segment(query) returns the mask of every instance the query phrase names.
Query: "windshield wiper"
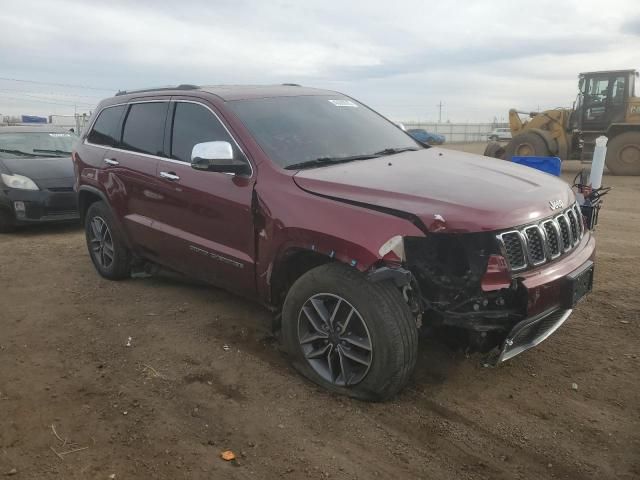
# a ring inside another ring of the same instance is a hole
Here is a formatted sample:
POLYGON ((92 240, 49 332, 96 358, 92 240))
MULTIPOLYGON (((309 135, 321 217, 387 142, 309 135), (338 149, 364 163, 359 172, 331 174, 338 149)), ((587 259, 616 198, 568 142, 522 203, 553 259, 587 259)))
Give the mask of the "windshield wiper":
POLYGON ((23 155, 33 157, 40 157, 40 155, 32 153, 19 150, 5 149, 0 149, 0 152, 18 155, 23 155))
POLYGON ((381 155, 375 154, 362 154, 364 155, 359 155, 339 157, 320 157, 315 159, 297 163, 286 166, 285 169, 293 170, 317 167, 326 165, 343 163, 360 160, 365 160, 379 157, 381 155))
POLYGON ((413 147, 405 147, 401 148, 387 148, 377 152, 373 155, 380 156, 385 156, 392 155, 408 151, 415 151, 419 150, 419 148, 413 147))
POLYGON ((61 150, 57 149, 33 149, 34 152, 50 153, 62 155, 71 155, 70 151, 61 150))
POLYGON ((412 147, 405 147, 401 148, 387 148, 375 153, 341 157, 320 157, 315 159, 289 165, 284 168, 287 170, 310 168, 332 164, 343 163, 360 160, 372 159, 404 152, 407 151, 416 151, 420 148, 412 147))

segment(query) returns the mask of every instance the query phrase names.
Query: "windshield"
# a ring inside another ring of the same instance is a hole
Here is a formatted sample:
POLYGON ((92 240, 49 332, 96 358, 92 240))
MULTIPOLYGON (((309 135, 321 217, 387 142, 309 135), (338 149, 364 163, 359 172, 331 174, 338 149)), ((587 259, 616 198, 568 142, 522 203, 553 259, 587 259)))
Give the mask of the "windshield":
POLYGON ((27 158, 59 156, 70 156, 74 141, 78 138, 74 134, 65 132, 8 132, 4 133, 0 131, 0 158, 14 158, 23 157, 27 158))
POLYGON ((320 159, 360 159, 384 151, 392 153, 392 150, 417 149, 422 147, 402 130, 367 107, 348 98, 336 96, 315 96, 281 97, 231 101, 226 104, 235 112, 270 158, 284 168, 320 159))

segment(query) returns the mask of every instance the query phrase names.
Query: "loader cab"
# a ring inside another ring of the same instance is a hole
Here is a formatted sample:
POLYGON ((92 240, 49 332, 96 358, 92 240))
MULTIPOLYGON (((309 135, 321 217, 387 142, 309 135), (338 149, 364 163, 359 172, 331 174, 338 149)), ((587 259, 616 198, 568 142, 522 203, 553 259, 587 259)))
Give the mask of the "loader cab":
POLYGON ((579 78, 579 91, 572 123, 574 128, 584 131, 606 131, 612 123, 624 122, 627 104, 630 97, 634 96, 634 91, 637 74, 636 70, 620 70, 618 71, 609 71, 580 73, 579 78))

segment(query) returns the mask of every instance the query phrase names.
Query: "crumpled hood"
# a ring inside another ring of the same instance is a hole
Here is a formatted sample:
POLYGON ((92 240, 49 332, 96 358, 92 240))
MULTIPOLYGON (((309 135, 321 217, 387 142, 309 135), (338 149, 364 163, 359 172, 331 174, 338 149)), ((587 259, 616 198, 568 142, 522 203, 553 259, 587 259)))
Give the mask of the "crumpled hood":
POLYGON ((16 174, 22 175, 30 178, 38 183, 39 180, 68 179, 73 179, 74 175, 73 163, 70 157, 55 157, 51 158, 26 158, 4 159, 0 159, 0 169, 3 173, 16 174))
POLYGON ((531 168, 487 157, 439 148, 432 148, 373 159, 298 171, 293 177, 296 184, 305 191, 378 209, 391 209, 417 216, 428 229, 465 232, 501 230, 530 223, 553 214, 550 202, 560 200, 566 208, 575 202, 575 195, 564 180, 531 168))

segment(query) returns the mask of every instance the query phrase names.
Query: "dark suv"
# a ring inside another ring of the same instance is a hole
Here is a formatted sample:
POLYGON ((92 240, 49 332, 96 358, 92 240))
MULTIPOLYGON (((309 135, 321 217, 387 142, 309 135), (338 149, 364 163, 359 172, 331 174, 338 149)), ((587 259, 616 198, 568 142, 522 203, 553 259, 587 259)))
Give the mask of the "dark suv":
POLYGON ((291 85, 256 87, 184 85, 172 88, 120 93, 102 102, 73 154, 80 208, 91 258, 100 275, 113 280, 128 278, 132 270, 156 263, 259 301, 275 312, 274 325, 299 372, 326 388, 363 399, 378 400, 392 396, 406 384, 416 364, 419 329, 462 333, 469 348, 494 353, 496 363, 510 358, 544 340, 568 318, 577 301, 591 290, 595 241, 584 221, 574 193, 562 180, 526 167, 474 155, 423 146, 388 120, 357 101, 339 93, 291 85))

